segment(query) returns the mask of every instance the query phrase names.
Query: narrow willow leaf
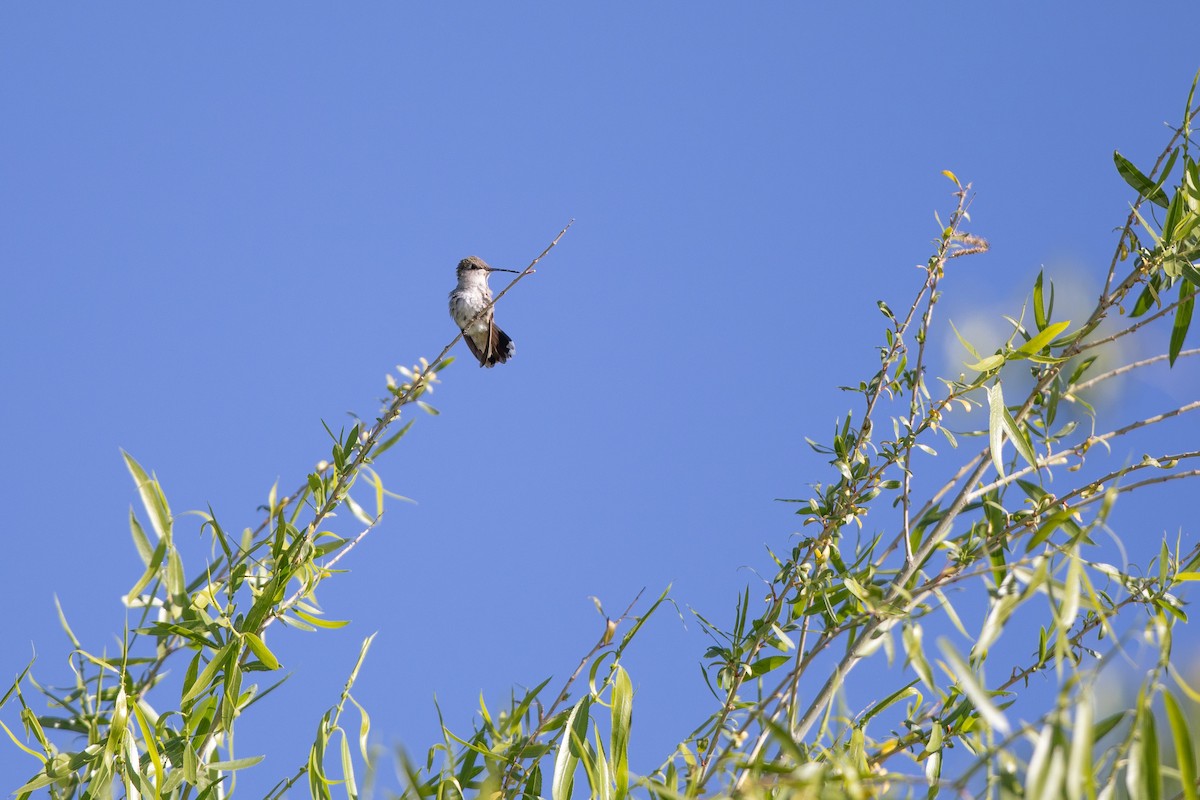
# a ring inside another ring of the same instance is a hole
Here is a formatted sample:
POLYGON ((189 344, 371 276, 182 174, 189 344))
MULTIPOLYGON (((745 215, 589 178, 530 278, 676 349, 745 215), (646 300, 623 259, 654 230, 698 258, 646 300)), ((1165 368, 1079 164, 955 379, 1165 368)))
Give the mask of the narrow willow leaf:
POLYGON ((377 457, 395 445, 409 430, 412 426, 415 420, 409 420, 399 431, 392 435, 376 446, 374 450, 373 457, 377 457))
POLYGON ((1041 269, 1035 281, 1033 292, 1033 300, 1035 320, 1036 325, 1039 331, 1044 330, 1048 322, 1050 312, 1045 307, 1043 300, 1043 271, 1041 269))
POLYGON ((998 380, 987 390, 989 409, 989 444, 993 466, 1000 477, 1005 477, 1002 454, 1004 423, 1003 417, 1007 413, 1005 407, 1001 384, 998 380))
POLYGON ((276 657, 261 638, 255 632, 245 632, 243 636, 247 644, 256 657, 271 671, 279 669, 281 665, 276 657))
POLYGON ((1035 798, 1048 798, 1058 796, 1062 777, 1062 755, 1056 747, 1053 725, 1047 724, 1042 727, 1030 759, 1026 780, 1026 797, 1035 798))
POLYGON ((324 757, 328 742, 328 734, 329 716, 328 711, 319 724, 317 735, 310 750, 307 768, 310 792, 313 800, 333 800, 328 788, 329 782, 325 775, 324 764, 324 757))
POLYGON ((54 599, 56 610, 60 625, 74 648, 78 650, 82 648, 82 646, 68 623, 57 594, 55 594, 54 599))
POLYGON ((340 628, 345 626, 350 622, 347 620, 326 620, 304 612, 297 609, 292 609, 291 613, 306 622, 317 628, 332 629, 340 628))
POLYGON ((785 755, 794 765, 803 764, 810 759, 789 731, 769 718, 763 717, 762 722, 765 732, 770 734, 772 740, 779 748, 781 755, 785 755))
POLYGON ((519 721, 525 716, 529 708, 542 690, 550 682, 551 678, 547 678, 535 687, 527 692, 522 700, 514 710, 511 715, 514 720, 519 721))
POLYGON ((174 598, 183 598, 186 594, 186 582, 181 558, 177 550, 168 542, 166 578, 165 582, 169 593, 174 598))
POLYGON ((358 792, 353 761, 348 739, 343 731, 340 740, 340 754, 344 785, 348 800, 358 800, 358 792))
POLYGON ((990 609, 978 638, 970 651, 971 659, 985 659, 989 649, 999 637, 1005 625, 1020 602, 1020 596, 1012 593, 1007 593, 992 600, 990 609))
POLYGON ((1160 190, 1170 175, 1176 162, 1178 156, 1182 148, 1175 147, 1171 152, 1166 164, 1163 166, 1155 183, 1155 188, 1160 190))
POLYGON ((132 711, 142 737, 148 757, 154 769, 155 778, 154 785, 157 789, 154 794, 156 798, 161 795, 164 783, 164 765, 157 744, 157 735, 154 727, 150 722, 143 707, 143 701, 139 700, 132 705, 132 711))
POLYGON ((982 358, 978 351, 961 335, 952 321, 951 320, 950 325, 954 333, 958 340, 969 353, 976 359, 980 359, 982 358))
POLYGON ((1135 206, 1131 206, 1131 210, 1143 228, 1153 241, 1156 247, 1161 247, 1162 243, 1161 238, 1148 221, 1142 215, 1135 206))
POLYGON ((154 554, 155 547, 151 545, 131 506, 130 508, 129 515, 131 534, 136 548, 143 562, 144 566, 149 566, 154 554))
POLYGON ((170 510, 165 497, 156 479, 147 474, 140 464, 122 449, 122 455, 129 471, 134 479, 145 509, 150 519, 152 527, 160 538, 169 535, 172 524, 170 510))
POLYGON ((373 520, 357 502, 348 493, 343 496, 343 502, 351 511, 354 516, 364 525, 371 526, 375 524, 376 520, 373 520))
POLYGON ((1066 510, 1062 510, 1048 516, 1026 543, 1025 552, 1029 553, 1043 543, 1061 528, 1065 527, 1068 522, 1074 522, 1071 518, 1072 512, 1066 510))
POLYGON ((1158 296, 1152 285, 1148 284, 1143 290, 1139 296, 1129 314, 1131 318, 1136 318, 1142 315, 1156 304, 1158 296))
POLYGON ((1127 159, 1118 152, 1114 150, 1114 160, 1117 169, 1122 178, 1143 197, 1165 209, 1168 205, 1167 195, 1152 181, 1127 159))
POLYGON ((1198 800, 1197 785, 1197 769, 1195 749, 1189 727, 1188 719, 1172 692, 1164 691, 1162 696, 1172 734, 1180 783, 1184 800, 1198 800))
POLYGON ((569 800, 572 793, 575 771, 579 760, 572 741, 577 723, 577 718, 582 715, 584 722, 584 730, 586 731, 588 697, 584 696, 571 710, 559 741, 551 787, 551 800, 569 800))
POLYGON ((539 764, 535 763, 530 770, 529 775, 524 787, 523 797, 527 800, 535 800, 541 797, 542 791, 542 772, 539 764))
POLYGON ((1002 415, 1002 423, 1009 437, 1017 451, 1030 466, 1037 468, 1037 457, 1027 431, 1018 424, 1005 407, 1001 403, 1000 408, 1002 415))
POLYGON ((1020 347, 1015 352, 1026 356, 1040 353, 1045 348, 1070 326, 1070 320, 1066 320, 1048 326, 1020 347))
POLYGON ((1153 712, 1148 706, 1142 713, 1141 739, 1143 745, 1141 749, 1144 797, 1148 800, 1161 800, 1162 792, 1162 776, 1159 768, 1160 758, 1157 736, 1157 727, 1153 712))
POLYGON ((913 623, 904 626, 902 633, 902 640, 909 662, 919 678, 927 687, 930 691, 937 692, 938 688, 935 683, 931 669, 923 649, 923 630, 920 625, 913 623))
POLYGON ((20 740, 2 720, 0 720, 0 728, 3 728, 11 740, 18 748, 40 760, 44 764, 48 759, 43 755, 31 749, 20 741, 20 740))
POLYGON ((855 730, 860 730, 869 720, 882 711, 900 701, 909 697, 921 698, 921 694, 915 687, 919 679, 915 679, 907 685, 889 695, 872 707, 857 722, 858 728, 855 730))
POLYGON ((1095 796, 1095 784, 1093 749, 1094 745, 1093 732, 1093 700, 1089 693, 1080 697, 1076 703, 1076 708, 1073 732, 1070 745, 1068 767, 1066 775, 1066 792, 1068 800, 1081 800, 1095 796))
POLYGON ((168 547, 168 540, 162 538, 154 549, 143 574, 137 583, 130 589, 125 598, 126 605, 134 603, 144 588, 157 576, 168 547))
POLYGON ((768 673, 783 665, 791 662, 791 657, 784 655, 773 655, 757 660, 751 664, 751 671, 753 676, 757 677, 768 673))
POLYGON ((613 681, 610 742, 611 764, 616 789, 615 800, 623 800, 628 794, 629 777, 628 760, 628 749, 632 715, 633 687, 628 674, 623 667, 617 664, 613 681))
POLYGON ((586 769, 592 789, 591 796, 595 800, 614 800, 613 791, 613 778, 610 765, 604 750, 598 725, 593 720, 593 735, 595 743, 595 749, 589 746, 586 750, 588 757, 585 763, 586 769))
POLYGON ((1172 367, 1181 351, 1189 329, 1193 313, 1195 288, 1191 282, 1180 282, 1180 304, 1176 311, 1170 339, 1169 354, 1169 362, 1172 367))
POLYGON ((194 682, 185 690, 181 699, 181 705, 185 705, 211 687, 217 674, 223 667, 228 658, 236 653, 236 642, 230 642, 213 657, 196 678, 194 682))
POLYGON ((946 671, 954 678, 963 692, 971 701, 982 718, 995 730, 1007 735, 1011 729, 1007 720, 992 701, 990 693, 983 687, 973 669, 957 651, 949 640, 943 637, 938 640, 939 648, 950 664, 950 669, 946 671))
POLYGON ((1177 241, 1179 237, 1179 226, 1183 212, 1184 200, 1182 193, 1177 193, 1170 201, 1163 223, 1162 232, 1162 240, 1164 244, 1171 244, 1177 241))
POLYGON ((1005 356, 1001 354, 995 354, 972 364, 965 364, 966 368, 977 372, 984 373, 998 369, 1004 365, 1005 361, 1005 356))
POLYGON ((934 721, 931 726, 928 743, 922 755, 925 755, 924 774, 931 787, 936 786, 940 778, 942 762, 942 754, 944 743, 944 731, 941 722, 934 721))
POLYGON ((207 764, 205 768, 224 771, 234 771, 247 768, 255 765, 264 760, 265 755, 259 755, 223 761, 212 762, 207 764))
POLYGON ((1063 598, 1058 610, 1058 624, 1060 628, 1060 637, 1065 641, 1077 617, 1080 604, 1082 573, 1082 563, 1078 557, 1071 557, 1063 586, 1063 598))
POLYGON ((1127 712, 1122 711, 1110 715, 1099 722, 1094 726, 1092 734, 1093 741, 1098 741, 1102 739, 1109 733, 1119 724, 1124 721, 1127 712))

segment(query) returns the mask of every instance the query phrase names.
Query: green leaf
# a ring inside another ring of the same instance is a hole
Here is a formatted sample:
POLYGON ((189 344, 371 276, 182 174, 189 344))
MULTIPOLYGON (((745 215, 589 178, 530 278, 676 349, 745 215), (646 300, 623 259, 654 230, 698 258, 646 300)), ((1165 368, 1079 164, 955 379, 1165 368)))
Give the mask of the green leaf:
POLYGON ((277 658, 258 635, 252 632, 246 632, 243 635, 247 644, 256 657, 270 670, 275 670, 279 669, 281 665, 277 658))
POLYGON ((1123 711, 1112 714, 1096 724, 1093 730, 1092 737, 1094 741, 1102 739, 1124 720, 1127 713, 1123 711))
POLYGON ((143 562, 144 566, 149 566, 154 554, 155 548, 150 543, 131 506, 129 514, 131 533, 135 546, 143 562))
POLYGON ((166 557, 167 561, 165 581, 169 593, 174 599, 186 598, 186 582, 181 558, 177 550, 168 542, 166 557))
POLYGON ((921 681, 932 691, 939 691, 923 649, 923 631, 920 625, 913 623, 905 624, 902 633, 902 640, 909 662, 921 681))
POLYGON ((376 446, 373 453, 373 457, 377 457, 395 445, 409 430, 412 427, 414 420, 410 420, 396 433, 392 435, 376 446))
POLYGON ((1035 281, 1033 292, 1035 322, 1039 331, 1044 329, 1052 312, 1053 302, 1053 285, 1051 285, 1051 295, 1048 309, 1043 302, 1043 271, 1040 271, 1035 281))
POLYGON ((1142 291, 1130 312, 1130 318, 1137 318, 1154 306, 1158 299, 1157 288, 1155 278, 1159 277, 1159 273, 1155 273, 1148 284, 1142 291))
POLYGON ((1144 797, 1148 800, 1161 800, 1162 790, 1162 776, 1159 768, 1160 758, 1157 736, 1156 722, 1152 710, 1148 707, 1143 710, 1142 717, 1142 746, 1141 751, 1142 761, 1144 797))
POLYGON ((169 535, 172 522, 170 510, 165 497, 156 479, 147 474, 140 464, 122 449, 122 455, 128 469, 135 481, 138 491, 156 534, 161 538, 169 535))
POLYGON ((1001 410, 1003 414, 1003 423, 1005 430, 1018 452, 1030 466, 1037 468, 1037 457, 1027 431, 1018 424, 1005 407, 1001 406, 1001 410))
POLYGON ((1016 350, 1017 353, 1026 356, 1038 354, 1051 343, 1064 331, 1070 326, 1070 321, 1066 320, 1044 328, 1036 335, 1016 350))
POLYGON ((1189 728, 1187 717, 1171 692, 1163 691, 1163 700, 1172 733, 1180 782, 1184 800, 1198 800, 1197 785, 1197 768, 1195 750, 1189 728))
POLYGON ((898 702, 909 697, 916 697, 920 703, 921 693, 914 687, 921 679, 917 678, 886 697, 868 711, 858 720, 857 725, 861 728, 872 718, 879 713, 898 702))
MULTIPOLYGON (((789 663, 792 659, 786 655, 773 655, 758 660, 751 664, 751 668, 753 676, 757 677, 770 672, 785 664, 789 663)), ((848 578, 846 580, 853 580, 848 578)))
POLYGON ((1166 194, 1152 181, 1118 152, 1114 150, 1114 161, 1118 171, 1122 178, 1143 197, 1165 209, 1168 205, 1168 199, 1166 194))
POLYGON ((616 786, 615 800, 623 800, 628 794, 629 777, 628 762, 628 747, 631 724, 633 691, 632 684, 627 672, 617 664, 613 681, 610 748, 611 752, 611 764, 616 786))
POLYGON ((1167 244, 1175 243, 1180 237, 1179 227, 1184 211, 1184 196, 1178 192, 1170 201, 1162 228, 1162 243, 1167 244))
POLYGON ((949 667, 946 671, 955 679, 959 687, 970 700, 983 719, 995 730, 1005 735, 1011 730, 1007 720, 992 701, 992 696, 980 682, 974 670, 953 646, 948 638, 943 637, 938 640, 939 648, 949 663, 949 667))
POLYGON ((132 602, 153 579, 157 575, 167 551, 169 542, 165 539, 160 539, 157 546, 151 553, 151 558, 147 561, 145 571, 137 583, 127 593, 127 602, 132 602))
POLYGON ((263 760, 266 756, 260 755, 256 756, 246 757, 225 761, 212 762, 205 765, 207 769, 226 771, 234 771, 256 765, 263 760))
POLYGON ((535 763, 530 770, 529 775, 524 787, 523 796, 524 800, 535 800, 541 797, 542 789, 542 772, 539 764, 535 763))
POLYGON ((1052 724, 1044 724, 1039 733, 1030 758, 1026 776, 1024 796, 1031 798, 1048 798, 1060 796, 1062 773, 1060 766, 1060 759, 1056 758, 1056 742, 1055 729, 1052 724))
POLYGON ((1005 473, 1002 458, 1003 433, 1005 426, 1003 418, 1007 412, 1004 405, 1001 383, 997 380, 987 391, 989 407, 989 444, 993 465, 999 477, 1004 477, 1005 473))
POLYGON ((1156 247, 1161 247, 1162 243, 1162 239, 1147 220, 1143 216, 1138 210, 1136 206, 1131 206, 1131 211, 1137 219, 1142 227, 1154 242, 1156 247))
POLYGON ((358 800, 359 794, 355 777, 354 766, 350 748, 349 741, 343 731, 340 740, 340 757, 345 790, 347 794, 348 800, 358 800))
POLYGON ((181 699, 181 705, 185 705, 205 691, 213 684, 215 676, 224 666, 229 657, 236 654, 236 642, 230 642, 215 656, 209 662, 196 678, 194 682, 186 689, 181 699))
POLYGON ((1155 183, 1156 189, 1162 188, 1172 171, 1178 156, 1182 148, 1176 147, 1171 152, 1167 161, 1163 166, 1155 183))
POLYGON ((980 359, 981 357, 977 350, 966 340, 963 337, 959 332, 951 320, 950 325, 958 340, 969 353, 976 359, 980 359))
POLYGON ((1194 298, 1195 288, 1191 282, 1180 282, 1180 304, 1176 311, 1170 339, 1169 354, 1169 362, 1172 367, 1181 351, 1189 329, 1194 307, 1194 298))
POLYGON ((1001 354, 995 354, 972 364, 965 364, 966 368, 972 370, 983 373, 997 369, 1003 366, 1005 362, 1005 356, 1001 354))
POLYGON ((302 620, 318 628, 331 629, 341 628, 348 624, 349 620, 326 620, 304 612, 297 609, 292 609, 291 613, 302 620))
POLYGON ((594 800, 614 800, 612 791, 613 779, 610 765, 605 755, 598 725, 593 721, 594 748, 589 745, 584 750, 584 765, 591 789, 590 797, 594 800))
POLYGON ((1173 694, 1163 691, 1163 704, 1166 709, 1166 717, 1171 727, 1171 739, 1175 741, 1175 762, 1180 773, 1180 782, 1183 794, 1183 800, 1199 800, 1196 791, 1196 756, 1195 747, 1192 743, 1192 733, 1188 728, 1188 718, 1173 694))
POLYGON ((555 765, 551 789, 552 800, 569 800, 573 788, 574 774, 579 761, 578 748, 573 742, 579 735, 577 728, 581 728, 585 736, 588 718, 589 697, 585 695, 571 710, 559 742, 555 760, 555 765))
POLYGON ((45 763, 47 762, 47 758, 41 754, 24 745, 20 740, 3 721, 0 721, 0 727, 2 727, 14 744, 23 751, 45 763))
POLYGON ((1069 533, 1073 534, 1080 529, 1072 518, 1072 512, 1068 510, 1060 510, 1047 518, 1039 527, 1036 533, 1031 537, 1026 546, 1025 552, 1029 552, 1045 541, 1054 533, 1061 528, 1068 528, 1069 533))
POLYGON ((363 524, 368 526, 372 526, 376 524, 377 520, 373 520, 357 502, 347 492, 343 497, 343 503, 350 508, 352 514, 363 524))
POLYGON ((1084 696, 1076 705, 1074 725, 1069 751, 1068 767, 1065 776, 1067 795, 1067 800, 1083 800, 1087 798, 1095 797, 1093 718, 1094 705, 1091 697, 1084 696))

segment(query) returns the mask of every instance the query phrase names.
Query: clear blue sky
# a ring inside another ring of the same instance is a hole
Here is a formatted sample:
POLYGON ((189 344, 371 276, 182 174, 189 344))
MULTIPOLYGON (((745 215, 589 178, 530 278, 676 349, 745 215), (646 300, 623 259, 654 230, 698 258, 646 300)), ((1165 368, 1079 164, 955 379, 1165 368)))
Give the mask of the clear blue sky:
MULTIPOLYGON (((445 308, 456 261, 471 253, 504 267, 523 266, 573 217, 578 221, 538 272, 504 300, 497 315, 518 346, 515 360, 491 371, 476 368, 463 345, 432 400, 439 410, 377 464, 390 488, 418 501, 394 506, 321 598, 330 616, 354 621, 335 635, 271 631, 293 680, 272 699, 270 717, 240 740, 241 754, 270 753, 243 787, 267 786, 302 762, 320 714, 335 697, 362 637, 379 632, 356 694, 372 713, 376 741, 423 753, 437 738, 434 694, 453 728, 466 731, 480 691, 498 704, 511 686, 567 674, 601 630, 589 594, 615 612, 644 587, 724 621, 768 546, 785 551, 800 520, 777 497, 801 497, 830 474, 803 438, 823 439, 856 399, 835 389, 872 370, 881 331, 876 299, 900 306, 911 296, 951 189, 944 168, 975 184, 974 227, 994 248, 951 277, 945 315, 1016 313, 1038 268, 1098 282, 1131 195, 1111 165, 1114 148, 1144 164, 1168 137, 1162 122, 1178 120, 1198 59, 1176 36, 1200 25, 1195 4, 1022 3, 982 9, 972 4, 417 4, 6 4, 0 11, 0 308, 5 554, 0 566, 0 675, 13 675, 38 650, 37 675, 51 683, 69 680, 54 594, 86 647, 110 650, 126 619, 119 599, 141 571, 125 522, 136 493, 118 455, 122 447, 159 475, 176 512, 211 506, 228 530, 252 525, 273 481, 289 491, 329 449, 321 424, 374 413, 389 368, 435 354, 456 332, 445 308)), ((636 686, 633 769, 651 770, 710 709, 697 665, 708 642, 664 612, 629 658, 636 686)), ((1138 385, 1149 410, 1196 396, 1195 370, 1138 385)), ((1161 492, 1144 534, 1154 538, 1195 520, 1179 493, 1161 492)), ((36 764, 0 742, 0 787, 17 786, 36 764)))

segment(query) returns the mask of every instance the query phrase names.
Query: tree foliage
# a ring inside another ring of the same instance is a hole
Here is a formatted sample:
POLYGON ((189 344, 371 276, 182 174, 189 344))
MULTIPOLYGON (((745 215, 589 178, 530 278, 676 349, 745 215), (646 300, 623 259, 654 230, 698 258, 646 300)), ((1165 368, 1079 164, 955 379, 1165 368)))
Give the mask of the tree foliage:
MULTIPOLYGON (((1094 306, 1082 320, 1058 319, 1053 282, 1040 273, 1030 290, 1029 313, 1011 319, 1007 341, 987 354, 959 335, 970 359, 961 375, 926 380, 943 284, 963 260, 989 249, 970 219, 971 187, 946 171, 955 198, 911 299, 897 312, 880 300, 884 328, 875 372, 851 388, 857 405, 815 449, 829 458, 831 478, 795 503, 805 531, 787 549, 770 552, 772 574, 740 595, 729 623, 695 614, 712 643, 701 659, 714 701, 690 734, 644 775, 629 764, 634 685, 622 659, 651 615, 670 601, 666 592, 606 620, 596 643, 563 685, 545 681, 494 709, 482 702, 474 730, 456 735, 447 724, 423 760, 397 755, 410 797, 746 797, 868 797, 948 794, 1030 798, 1197 797, 1194 723, 1186 708, 1200 696, 1171 663, 1175 628, 1188 620, 1179 585, 1200 578, 1200 546, 1164 539, 1150 563, 1113 565, 1102 560, 1099 540, 1122 496, 1200 476, 1195 442, 1113 467, 1104 458, 1115 444, 1129 451, 1157 424, 1200 408, 1199 400, 1100 430, 1090 401, 1099 385, 1200 351, 1184 349, 1200 278, 1200 167, 1191 149, 1194 84, 1180 125, 1149 171, 1115 153, 1118 174, 1136 191, 1094 306), (1097 676, 1127 630, 1138 630, 1157 652, 1130 707, 1097 719, 1097 676), (1156 340, 1161 354, 1098 371, 1100 349, 1126 337, 1156 340), (1020 708, 1022 689, 1039 674, 1057 687, 1049 708, 1020 708), (1038 620, 1036 640, 997 648, 1006 625, 1021 614, 1038 620), (956 610, 966 596, 977 598, 984 610, 977 620, 956 610), (871 663, 872 681, 852 686, 852 676, 871 663), (1167 341, 1148 322, 1170 320, 1167 341)), ((144 568, 122 600, 138 617, 114 655, 87 652, 63 620, 76 682, 64 688, 43 687, 27 666, 3 696, 6 735, 34 766, 17 796, 219 798, 233 793, 236 774, 262 759, 234 749, 236 723, 278 686, 279 665, 265 634, 276 623, 313 632, 344 625, 321 614, 316 592, 377 522, 390 496, 373 464, 409 430, 401 411, 424 401, 448 363, 444 352, 389 379, 390 400, 374 421, 331 434, 331 453, 291 495, 272 489, 258 525, 232 537, 210 512, 199 512, 214 555, 200 568, 185 563, 175 540, 175 517, 156 477, 125 455, 143 509, 128 520, 144 568), (332 532, 329 517, 344 508, 361 526, 353 535, 332 532), (167 664, 177 664, 183 680, 164 680, 167 664)), ((319 720, 308 760, 281 776, 272 797, 305 783, 312 797, 361 796, 361 771, 381 758, 368 747, 369 718, 350 691, 371 643, 366 639, 341 694, 319 720), (344 722, 351 705, 359 716, 357 731, 344 722)), ((551 250, 557 238, 508 289, 551 250)))

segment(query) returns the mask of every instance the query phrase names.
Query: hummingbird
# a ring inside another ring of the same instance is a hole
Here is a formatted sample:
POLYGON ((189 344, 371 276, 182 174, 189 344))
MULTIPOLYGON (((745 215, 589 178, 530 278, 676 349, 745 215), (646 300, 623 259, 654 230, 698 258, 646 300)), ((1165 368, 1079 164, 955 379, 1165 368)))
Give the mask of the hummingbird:
POLYGON ((492 368, 496 363, 504 363, 515 354, 515 345, 510 337, 495 325, 493 311, 488 305, 493 300, 488 281, 489 273, 496 271, 517 273, 516 270, 493 268, 477 256, 470 256, 460 261, 456 270, 458 285, 449 295, 449 308, 452 318, 462 331, 465 342, 482 367, 492 368))

